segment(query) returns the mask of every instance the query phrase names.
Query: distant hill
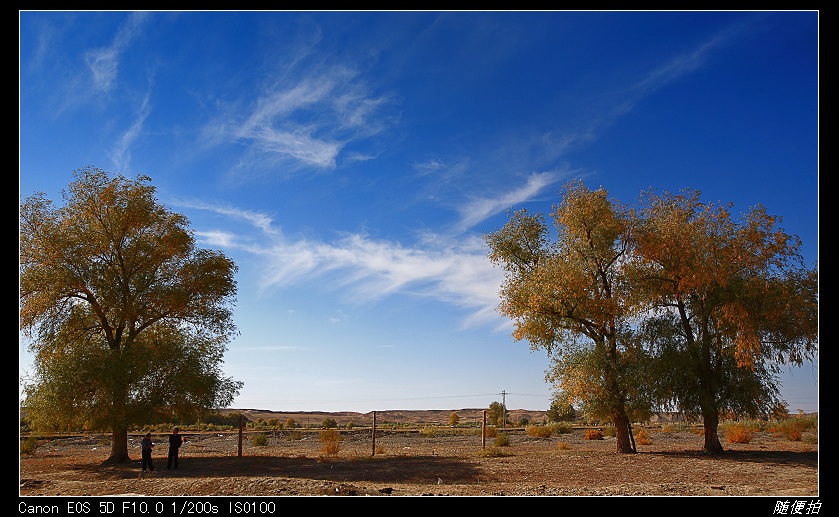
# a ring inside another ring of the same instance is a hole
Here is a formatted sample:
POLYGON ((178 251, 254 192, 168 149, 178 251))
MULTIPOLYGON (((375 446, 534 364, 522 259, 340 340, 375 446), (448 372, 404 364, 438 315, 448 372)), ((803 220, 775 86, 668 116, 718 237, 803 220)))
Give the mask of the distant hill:
MULTIPOLYGON (((355 425, 367 426, 373 424, 373 412, 364 413, 352 412, 281 412, 257 409, 238 409, 232 408, 220 410, 221 414, 236 413, 242 413, 249 421, 276 419, 282 423, 291 418, 297 423, 305 426, 310 424, 317 425, 323 422, 327 418, 333 418, 337 424, 342 426, 351 422, 355 425)), ((482 423, 484 408, 464 408, 462 409, 428 410, 387 410, 375 412, 377 425, 388 423, 440 425, 449 425, 451 413, 457 413, 460 423, 482 423)), ((528 422, 543 422, 546 418, 546 411, 519 409, 509 409, 507 420, 509 424, 516 424, 525 418, 528 422)))
MULTIPOLYGON (((256 421, 260 418, 266 421, 273 418, 284 424, 291 417, 296 423, 304 426, 321 424, 326 418, 333 418, 339 426, 344 426, 351 422, 358 426, 370 426, 373 422, 373 412, 364 413, 352 412, 280 412, 257 409, 222 409, 221 414, 242 413, 250 421, 256 421)), ((457 413, 460 424, 482 423, 484 408, 463 408, 461 409, 429 410, 392 410, 376 411, 376 424, 381 425, 389 423, 424 425, 449 425, 451 413, 457 413)), ((542 423, 547 421, 546 410, 509 409, 507 420, 509 425, 516 425, 524 418, 530 423, 542 423)), ((651 423, 678 422, 683 420, 682 414, 674 413, 655 413, 650 419, 651 423)), ((790 414, 790 418, 813 416, 818 417, 816 413, 790 414)))

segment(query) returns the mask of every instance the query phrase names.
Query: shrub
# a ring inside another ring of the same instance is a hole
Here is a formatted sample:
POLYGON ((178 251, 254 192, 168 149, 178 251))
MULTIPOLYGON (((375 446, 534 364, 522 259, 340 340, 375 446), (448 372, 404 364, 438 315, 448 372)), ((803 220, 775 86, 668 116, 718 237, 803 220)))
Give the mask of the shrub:
POLYGON ((573 422, 561 421, 559 422, 552 422, 547 425, 552 429, 554 434, 567 434, 573 432, 573 422))
POLYGON ((643 445, 650 445, 652 442, 651 438, 648 432, 644 429, 640 429, 640 430, 636 432, 635 437, 636 443, 643 445))
POLYGON ((570 445, 566 442, 563 441, 559 441, 557 445, 558 450, 568 450, 570 449, 570 445))
POLYGON ((496 437, 494 442, 496 447, 500 447, 509 446, 510 444, 510 440, 508 435, 504 433, 499 433, 496 437))
POLYGON ((753 432, 747 425, 734 424, 727 427, 726 432, 725 431, 727 443, 733 443, 746 444, 750 442, 753 436, 753 432))
POLYGON ((424 436, 429 437, 433 437, 437 435, 437 430, 433 427, 423 427, 425 428, 421 428, 419 432, 424 436))
POLYGON ((602 430, 602 434, 605 436, 611 437, 615 437, 616 435, 616 430, 614 426, 605 426, 602 430))
POLYGON ((286 433, 286 440, 289 441, 297 440, 301 440, 303 435, 302 431, 296 430, 286 433))
POLYGON ((497 428, 493 426, 487 426, 485 429, 485 437, 490 438, 496 437, 497 433, 497 428))
POLYGON ((803 432, 812 429, 817 429, 817 420, 810 418, 789 418, 783 420, 769 428, 773 435, 777 437, 785 437, 791 441, 802 441, 803 432))
POLYGON ((262 433, 258 433, 251 437, 251 442, 253 446, 266 446, 268 443, 268 438, 266 434, 262 433))
POLYGON ((584 440, 604 440, 603 434, 600 429, 589 429, 585 431, 584 440))
POLYGON ((319 437, 319 441, 321 445, 321 450, 325 455, 333 456, 339 453, 341 437, 339 432, 333 429, 329 429, 320 432, 319 437))
POLYGON ((39 445, 37 440, 34 436, 30 436, 20 444, 20 453, 29 455, 34 454, 37 449, 39 445))
POLYGON ((528 425, 526 428, 527 435, 533 437, 548 438, 552 435, 553 431, 551 427, 543 425, 528 425))
POLYGON ((741 420, 737 421, 734 425, 739 425, 743 426, 753 432, 757 432, 761 431, 765 428, 765 424, 763 421, 750 419, 748 420, 741 420))
POLYGON ((484 449, 479 453, 480 456, 485 457, 499 457, 508 456, 511 454, 505 451, 500 447, 491 447, 484 449))
POLYGON ((790 428, 787 434, 787 437, 789 441, 801 441, 802 439, 802 434, 803 434, 800 428, 798 428, 792 427, 794 428, 790 428))

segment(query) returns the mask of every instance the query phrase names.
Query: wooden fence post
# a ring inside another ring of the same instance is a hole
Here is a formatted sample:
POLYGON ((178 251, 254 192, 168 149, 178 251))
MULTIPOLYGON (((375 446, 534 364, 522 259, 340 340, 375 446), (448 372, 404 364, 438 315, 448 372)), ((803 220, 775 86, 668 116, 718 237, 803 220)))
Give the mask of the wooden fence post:
POLYGON ((375 456, 376 446, 376 411, 373 411, 373 415, 372 436, 372 452, 371 456, 375 456))
POLYGON ((242 457, 243 432, 244 422, 244 415, 240 413, 239 423, 238 446, 238 457, 242 457))

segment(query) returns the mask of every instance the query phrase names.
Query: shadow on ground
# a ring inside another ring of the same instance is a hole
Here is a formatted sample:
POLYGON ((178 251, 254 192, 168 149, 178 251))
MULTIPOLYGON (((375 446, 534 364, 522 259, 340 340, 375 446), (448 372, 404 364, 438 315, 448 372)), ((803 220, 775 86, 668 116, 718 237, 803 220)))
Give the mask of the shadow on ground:
POLYGON ((786 465, 798 465, 806 467, 818 467, 819 459, 817 451, 748 451, 726 450, 723 454, 717 455, 709 454, 703 451, 680 451, 644 452, 643 454, 655 455, 664 457, 683 458, 692 458, 743 463, 747 462, 761 464, 786 465))
MULTIPOLYGON (((438 456, 379 456, 363 458, 318 458, 263 456, 226 456, 222 457, 194 457, 182 460, 178 469, 165 470, 165 462, 156 465, 155 477, 176 478, 251 477, 282 477, 346 482, 360 481, 375 482, 431 483, 439 479, 446 480, 456 479, 461 483, 472 483, 481 480, 486 481, 486 473, 480 473, 478 467, 467 458, 438 456)), ((75 469, 90 472, 99 479, 121 479, 139 476, 141 463, 133 461, 123 464, 82 465, 75 469)))

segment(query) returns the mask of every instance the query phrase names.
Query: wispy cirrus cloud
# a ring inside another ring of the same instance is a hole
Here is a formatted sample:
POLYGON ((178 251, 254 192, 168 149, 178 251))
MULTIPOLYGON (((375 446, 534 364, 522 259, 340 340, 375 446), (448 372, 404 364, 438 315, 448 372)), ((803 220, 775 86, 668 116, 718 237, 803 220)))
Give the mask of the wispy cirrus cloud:
POLYGON ((411 245, 384 239, 375 239, 363 233, 348 233, 331 242, 307 238, 289 239, 278 228, 272 227, 272 216, 204 203, 180 201, 174 204, 213 212, 232 219, 233 223, 245 221, 258 232, 214 230, 195 231, 202 245, 246 252, 260 259, 262 265, 257 282, 259 291, 266 292, 323 278, 330 280, 324 288, 336 291, 349 303, 374 303, 395 294, 434 298, 464 309, 470 314, 464 323, 473 324, 499 320, 495 311, 502 274, 488 262, 484 241, 478 236, 468 236, 451 239, 427 232, 411 245))
POLYGON ((150 18, 151 14, 146 12, 132 12, 125 23, 121 25, 109 46, 90 49, 85 53, 84 58, 87 68, 89 82, 95 93, 107 93, 112 90, 118 78, 120 60, 133 41, 142 34, 142 30, 150 18))
POLYGON ((134 117, 132 122, 128 128, 116 141, 114 146, 109 153, 111 158, 118 170, 126 171, 130 170, 131 151, 131 147, 140 136, 145 122, 151 111, 150 92, 142 100, 139 106, 134 113, 134 117))
MULTIPOLYGON (((380 110, 390 103, 390 98, 373 94, 357 73, 345 66, 322 67, 316 71, 299 74, 293 77, 283 75, 260 94, 258 98, 243 109, 240 105, 222 114, 207 127, 205 132, 217 142, 225 141, 245 144, 249 154, 272 156, 300 168, 331 169, 336 167, 338 156, 348 143, 370 137, 387 127, 387 116, 379 116, 380 110)), ((362 156, 354 152, 348 159, 355 160, 362 156)), ((370 159, 373 155, 364 155, 362 159, 370 159)))
POLYGON ((490 217, 540 195, 548 188, 554 185, 568 173, 549 172, 531 173, 524 185, 504 193, 498 197, 486 197, 473 199, 462 206, 459 210, 461 216, 454 228, 458 233, 469 229, 490 217))

